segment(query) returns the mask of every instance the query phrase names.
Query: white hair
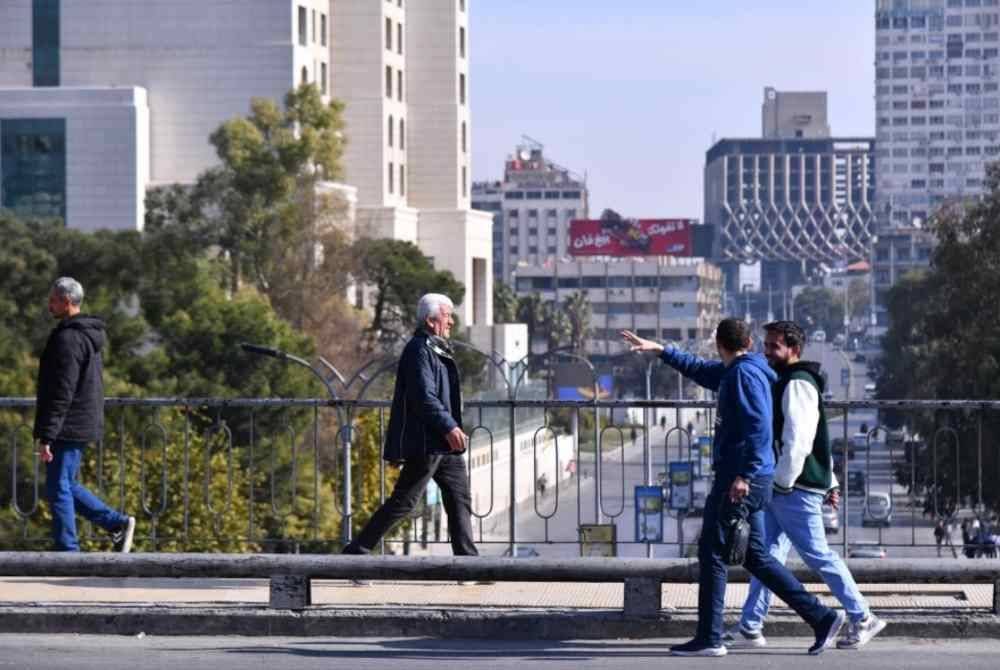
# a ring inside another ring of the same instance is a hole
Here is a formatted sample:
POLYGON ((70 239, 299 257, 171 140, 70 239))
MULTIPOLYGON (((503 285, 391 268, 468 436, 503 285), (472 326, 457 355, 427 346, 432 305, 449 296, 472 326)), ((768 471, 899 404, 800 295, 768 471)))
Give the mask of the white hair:
POLYGON ((82 285, 76 280, 70 277, 61 277, 53 282, 52 290, 62 296, 67 297, 71 305, 78 306, 82 303, 84 296, 84 291, 82 285))
POLYGON ((439 317, 441 308, 446 307, 453 310, 454 305, 451 299, 446 295, 433 293, 429 293, 422 296, 419 300, 417 308, 417 320, 419 324, 424 324, 428 318, 436 319, 439 317))

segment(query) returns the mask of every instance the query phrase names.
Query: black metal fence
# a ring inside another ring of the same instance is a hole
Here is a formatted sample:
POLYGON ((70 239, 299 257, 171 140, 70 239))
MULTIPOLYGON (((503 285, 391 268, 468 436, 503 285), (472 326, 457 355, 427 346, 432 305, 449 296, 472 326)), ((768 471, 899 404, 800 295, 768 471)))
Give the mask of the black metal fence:
MULTIPOLYGON (((90 447, 80 479, 114 506, 138 517, 140 549, 161 551, 336 551, 392 489, 393 469, 378 457, 390 407, 384 401, 248 399, 108 399, 106 440, 90 447)), ((487 554, 570 556, 588 552, 669 557, 686 554, 698 531, 700 495, 709 486, 710 472, 694 478, 685 496, 671 496, 670 463, 689 462, 696 476, 702 466, 704 441, 711 439, 713 403, 688 401, 573 401, 493 399, 466 403, 466 431, 473 440, 467 453, 477 539, 487 554), (637 486, 662 488, 664 508, 657 528, 640 530, 635 506, 637 486), (605 527, 604 536, 581 536, 581 528, 605 527), (670 500, 692 499, 687 509, 670 509, 670 500)), ((830 538, 845 554, 864 556, 885 550, 895 556, 994 556, 1000 460, 991 434, 1000 403, 963 401, 828 402, 838 477, 843 488, 841 510, 824 514, 830 538)), ((0 548, 42 549, 49 543, 44 470, 31 440, 32 399, 0 398, 0 439, 9 447, 0 461, 5 471, 0 490, 0 548)), ((420 546, 445 546, 448 538, 433 490, 409 523, 386 541, 388 550, 409 552, 420 546)), ((81 522, 81 535, 100 546, 102 535, 81 522)))

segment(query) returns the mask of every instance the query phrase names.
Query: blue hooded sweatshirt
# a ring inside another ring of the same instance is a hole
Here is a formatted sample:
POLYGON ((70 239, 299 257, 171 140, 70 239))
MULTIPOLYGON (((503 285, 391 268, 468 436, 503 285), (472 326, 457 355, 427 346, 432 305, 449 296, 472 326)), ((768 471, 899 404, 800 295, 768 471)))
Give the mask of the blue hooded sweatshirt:
POLYGON ((737 357, 728 367, 719 361, 710 361, 666 346, 661 356, 663 361, 700 385, 717 393, 718 407, 713 446, 713 465, 717 482, 729 482, 738 475, 747 480, 759 477, 773 476, 775 467, 773 439, 771 387, 778 377, 769 367, 764 357, 756 352, 737 357))

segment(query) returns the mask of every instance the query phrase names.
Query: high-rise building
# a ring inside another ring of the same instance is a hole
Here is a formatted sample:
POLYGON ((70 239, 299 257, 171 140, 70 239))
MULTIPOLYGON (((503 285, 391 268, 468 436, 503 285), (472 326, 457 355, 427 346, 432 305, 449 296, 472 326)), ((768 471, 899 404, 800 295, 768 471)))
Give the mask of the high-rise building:
POLYGON ((713 257, 725 270, 729 293, 766 290, 787 291, 818 269, 829 268, 869 257, 871 240, 875 224, 875 178, 874 139, 870 138, 830 138, 826 117, 826 93, 785 93, 766 88, 762 110, 764 139, 722 139, 706 152, 704 222, 715 230, 716 240, 713 257), (760 263, 760 271, 748 280, 745 268, 760 263))
POLYGON ((519 263, 538 264, 568 256, 569 223, 575 219, 585 219, 589 217, 588 193, 585 179, 551 161, 544 155, 544 146, 526 137, 524 141, 506 161, 503 181, 473 184, 473 208, 493 213, 493 251, 495 280, 511 284, 511 275, 519 263))
POLYGON ((948 201, 976 198, 983 194, 985 164, 1000 157, 1000 4, 997 0, 876 0, 876 127, 880 173, 877 187, 879 228, 874 271, 880 325, 884 316, 884 292, 896 281, 914 253, 917 266, 927 264, 934 239, 922 226, 938 207, 948 201))
POLYGON ((357 228, 365 234, 412 241, 433 258, 436 267, 451 271, 466 286, 466 298, 458 313, 464 325, 492 324, 492 215, 471 209, 471 139, 468 4, 465 0, 332 0, 333 38, 332 96, 345 102, 345 124, 349 139, 344 155, 345 181, 358 188, 357 228))
POLYGON ((827 95, 826 91, 808 92, 786 92, 780 91, 768 86, 765 90, 765 98, 762 107, 762 137, 766 139, 799 138, 829 138, 830 130, 827 119, 827 95))
POLYGON ((145 189, 152 185, 194 182, 199 173, 219 162, 208 135, 227 119, 248 114, 253 96, 279 100, 300 83, 314 83, 323 95, 344 99, 348 142, 344 162, 347 185, 339 190, 356 200, 356 221, 361 232, 413 241, 443 269, 450 270, 466 287, 466 298, 458 313, 465 326, 492 322, 491 216, 470 210, 470 148, 468 2, 464 0, 239 0, 100 0, 6 0, 0 4, 0 205, 28 215, 61 216, 74 229, 142 229, 145 189))

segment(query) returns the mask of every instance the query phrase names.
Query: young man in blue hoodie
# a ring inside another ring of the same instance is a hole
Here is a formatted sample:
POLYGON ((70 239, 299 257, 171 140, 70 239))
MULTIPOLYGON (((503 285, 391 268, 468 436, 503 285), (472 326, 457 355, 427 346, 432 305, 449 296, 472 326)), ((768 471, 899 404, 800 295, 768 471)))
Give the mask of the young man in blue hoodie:
POLYGON ((752 341, 748 325, 739 319, 724 319, 716 329, 716 345, 721 361, 711 361, 641 338, 628 330, 621 333, 633 352, 657 352, 664 362, 717 395, 718 407, 713 446, 713 486, 706 500, 699 549, 699 588, 697 633, 691 641, 671 647, 671 654, 681 656, 724 656, 727 652, 723 642, 723 611, 728 569, 722 558, 724 540, 720 517, 731 512, 733 506, 742 506, 750 526, 750 535, 744 567, 801 616, 815 631, 815 641, 808 651, 812 655, 820 654, 833 643, 845 620, 845 613, 824 606, 780 563, 771 556, 765 544, 764 510, 771 499, 775 469, 771 385, 778 379, 764 357, 751 351, 752 341))

